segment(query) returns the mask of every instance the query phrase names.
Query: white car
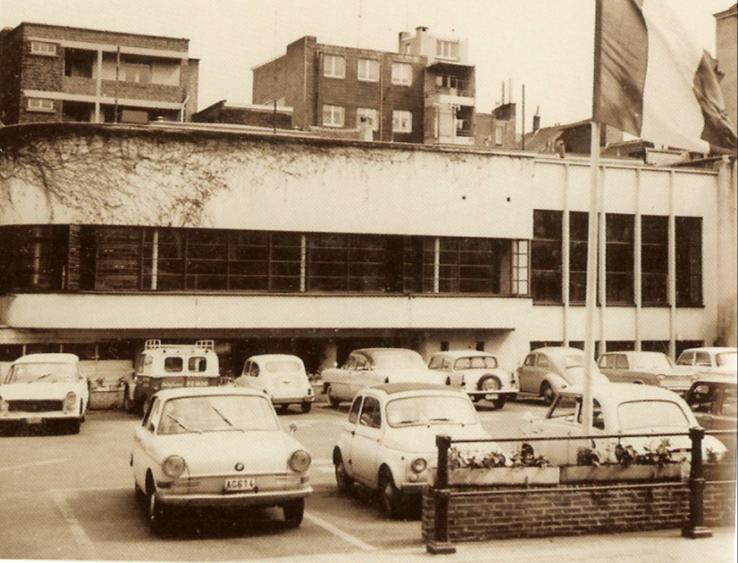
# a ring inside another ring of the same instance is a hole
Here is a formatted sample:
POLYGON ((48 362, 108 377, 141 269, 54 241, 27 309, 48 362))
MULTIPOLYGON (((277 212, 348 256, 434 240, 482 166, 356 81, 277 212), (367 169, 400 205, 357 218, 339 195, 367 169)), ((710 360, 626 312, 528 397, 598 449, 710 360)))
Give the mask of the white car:
POLYGON ((29 354, 21 357, 12 363, 6 376, 0 387, 0 423, 53 423, 64 428, 71 433, 78 433, 89 403, 89 383, 79 370, 79 358, 73 354, 50 353, 48 354, 29 354))
POLYGON ((295 438, 283 431, 269 398, 261 391, 230 387, 182 388, 161 391, 155 394, 141 424, 136 427, 130 463, 138 496, 147 500, 149 524, 154 533, 161 531, 170 507, 209 507, 223 509, 256 506, 282 506, 287 527, 298 527, 302 521, 305 497, 312 492, 308 474, 312 457, 295 438))
MULTIPOLYGON (((616 444, 632 446, 641 454, 646 446, 654 451, 661 442, 660 433, 684 432, 684 436, 667 437, 670 451, 680 459, 690 459, 691 441, 687 434, 690 428, 700 425, 684 400, 674 392, 655 386, 624 383, 609 383, 593 386, 593 427, 590 434, 645 434, 645 437, 616 439, 606 438, 593 440, 594 448, 589 440, 572 440, 530 441, 536 454, 544 457, 553 465, 577 465, 579 449, 586 448, 594 449, 604 455, 599 461, 616 462, 616 444)), ((556 397, 544 419, 532 419, 523 434, 530 436, 570 436, 574 438, 587 434, 583 425, 581 407, 581 388, 571 388, 563 391, 556 397)), ((702 443, 704 459, 720 459, 725 455, 726 447, 713 436, 705 436, 702 443)))
POLYGON ((428 368, 437 371, 446 377, 446 384, 465 391, 474 402, 484 399, 490 400, 495 408, 499 409, 503 407, 508 398, 512 398, 520 391, 514 375, 500 367, 495 355, 481 351, 461 350, 457 351, 444 351, 435 353, 429 358, 428 368))
POLYGON ((299 405, 303 413, 309 412, 315 399, 312 386, 307 376, 303 362, 298 356, 282 354, 253 355, 245 361, 242 373, 234 382, 237 386, 253 388, 267 393, 271 399, 274 405, 286 408, 291 404, 299 405))
MULTIPOLYGON (((337 485, 340 491, 347 492, 357 483, 377 491, 383 511, 392 518, 401 514, 406 496, 420 494, 425 486, 433 485, 437 460, 436 435, 445 434, 457 439, 490 439, 489 435, 482 427, 476 410, 466 394, 444 386, 412 383, 379 385, 361 390, 354 399, 345 424, 333 452, 333 460, 337 485)), ((496 445, 489 443, 484 446, 497 450, 496 445)))
POLYGON ((734 378, 738 377, 738 349, 731 347, 700 347, 687 349, 682 352, 676 362, 678 366, 692 366, 695 370, 701 374, 718 375, 726 375, 734 378))
POLYGON ((367 348, 354 350, 340 368, 325 369, 321 374, 324 392, 328 397, 330 403, 334 408, 344 401, 351 401, 359 390, 369 386, 391 383, 443 383, 446 378, 437 372, 428 369, 421 355, 413 350, 400 348, 367 348))

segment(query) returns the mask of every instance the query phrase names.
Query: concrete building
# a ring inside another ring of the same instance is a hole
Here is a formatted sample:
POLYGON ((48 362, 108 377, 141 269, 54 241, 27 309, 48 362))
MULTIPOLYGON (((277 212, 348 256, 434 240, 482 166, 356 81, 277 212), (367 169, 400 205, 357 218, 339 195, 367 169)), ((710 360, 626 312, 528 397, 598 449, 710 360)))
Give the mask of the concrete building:
POLYGON ((738 3, 721 12, 714 14, 716 21, 716 51, 719 67, 723 74, 720 84, 725 101, 727 113, 734 127, 738 126, 738 111, 737 107, 738 101, 737 76, 738 70, 738 3))
MULTIPOLYGON (((136 351, 148 337, 177 342, 213 337, 225 370, 238 372, 245 356, 259 352, 296 352, 304 358, 311 372, 344 359, 352 348, 370 345, 408 346, 426 355, 441 349, 484 349, 498 353, 504 367, 514 368, 530 348, 545 343, 581 343, 584 338, 584 298, 589 166, 588 158, 481 150, 477 148, 368 142, 209 130, 200 124, 156 124, 141 126, 48 123, 0 128, 0 361, 9 361, 24 352, 64 350, 77 353, 94 369, 113 374, 129 370, 136 351)), ((736 163, 722 160, 717 171, 650 167, 634 161, 602 159, 606 258, 600 278, 607 284, 597 312, 598 339, 609 349, 679 350, 699 343, 736 342, 723 304, 735 303, 736 250, 734 214, 725 211, 735 199, 736 163)))
POLYGON ((197 107, 198 61, 188 57, 188 40, 184 39, 95 30, 30 23, 22 23, 15 28, 7 28, 0 31, 0 121, 5 124, 51 121, 114 122, 145 122, 159 118, 174 120, 188 120, 197 107))

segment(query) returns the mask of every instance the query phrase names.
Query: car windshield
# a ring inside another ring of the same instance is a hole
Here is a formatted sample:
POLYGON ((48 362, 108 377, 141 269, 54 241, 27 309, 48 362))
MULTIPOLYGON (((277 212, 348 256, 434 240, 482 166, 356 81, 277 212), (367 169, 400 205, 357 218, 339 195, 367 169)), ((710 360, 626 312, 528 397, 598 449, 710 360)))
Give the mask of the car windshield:
POLYGON ((431 396, 418 396, 392 400, 387 405, 386 411, 388 424, 392 427, 419 425, 456 423, 457 424, 475 424, 478 420, 476 412, 468 399, 455 396, 433 395, 431 396))
POLYGON ((34 363, 16 364, 11 367, 4 383, 13 383, 56 382, 73 381, 77 374, 76 366, 72 364, 44 362, 45 363, 34 363))
POLYGON ((217 395, 215 396, 185 397, 167 400, 164 405, 157 434, 177 434, 235 430, 236 431, 269 431, 281 429, 267 398, 258 396, 228 395, 217 395))
POLYGON ((620 430, 625 431, 645 428, 664 427, 689 427, 689 420, 682 409, 677 403, 669 401, 647 400, 623 402, 618 407, 617 411, 620 430))
POLYGON ((664 354, 660 352, 645 352, 637 354, 633 354, 630 359, 632 369, 648 371, 657 370, 666 370, 671 368, 672 366, 671 360, 664 354))
POLYGON ((737 354, 734 350, 733 352, 728 352, 718 353, 716 356, 716 360, 717 366, 721 367, 738 368, 737 354))
POLYGON ((477 369, 495 369, 497 366, 497 361, 495 357, 485 356, 474 356, 470 357, 466 357, 458 358, 454 364, 454 370, 477 369))
POLYGON ((273 372, 301 372, 301 366, 298 362, 294 361, 286 360, 280 361, 271 361, 266 363, 265 367, 266 371, 273 372))
POLYGON ((371 363, 376 368, 399 368, 401 369, 410 368, 422 370, 426 369, 425 363, 420 355, 416 351, 408 350, 393 349, 391 350, 375 350, 370 353, 371 363))

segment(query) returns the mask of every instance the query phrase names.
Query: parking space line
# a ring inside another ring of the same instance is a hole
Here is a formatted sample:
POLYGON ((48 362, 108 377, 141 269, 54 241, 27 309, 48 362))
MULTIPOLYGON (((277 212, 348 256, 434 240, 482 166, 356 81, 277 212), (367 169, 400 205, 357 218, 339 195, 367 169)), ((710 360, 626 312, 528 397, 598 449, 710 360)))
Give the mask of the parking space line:
POLYGON ((311 522, 324 529, 335 536, 365 551, 375 551, 377 548, 344 531, 327 521, 311 513, 305 512, 303 517, 311 522))
POLYGON ((55 489, 50 491, 53 500, 67 524, 74 540, 81 552, 81 559, 94 560, 98 559, 94 545, 75 516, 73 511, 67 502, 65 493, 61 490, 55 489))
POLYGON ((54 464, 59 463, 63 463, 69 461, 69 458, 56 458, 54 459, 28 463, 12 466, 0 467, 0 472, 9 471, 44 465, 54 464))

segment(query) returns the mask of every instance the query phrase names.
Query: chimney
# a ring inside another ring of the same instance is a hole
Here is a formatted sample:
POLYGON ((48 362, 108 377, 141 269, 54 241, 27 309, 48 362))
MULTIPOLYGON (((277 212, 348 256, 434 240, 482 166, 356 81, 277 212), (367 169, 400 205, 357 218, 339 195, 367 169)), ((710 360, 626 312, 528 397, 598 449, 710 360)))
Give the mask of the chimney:
POLYGON ((539 112, 540 106, 537 106, 536 112, 534 116, 533 117, 532 132, 535 133, 539 128, 540 130, 540 121, 541 117, 539 112))
POLYGON ((410 33, 406 31, 401 31, 398 35, 398 52, 400 53, 404 53, 403 45, 403 41, 404 42, 409 39, 410 35, 410 33))
POLYGON ((418 35, 422 34, 427 32, 429 28, 426 26, 419 26, 415 28, 418 35))

